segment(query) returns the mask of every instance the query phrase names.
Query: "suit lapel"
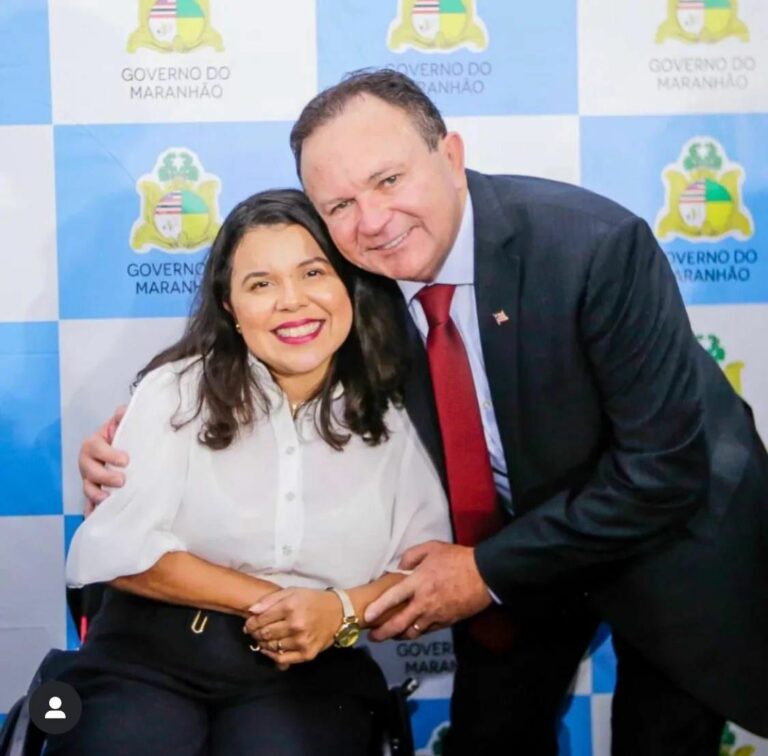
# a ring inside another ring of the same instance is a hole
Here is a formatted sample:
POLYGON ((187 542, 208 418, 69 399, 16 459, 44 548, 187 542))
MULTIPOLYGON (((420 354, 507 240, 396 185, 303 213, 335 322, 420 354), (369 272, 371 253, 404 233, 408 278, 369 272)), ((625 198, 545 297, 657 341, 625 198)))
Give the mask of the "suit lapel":
POLYGON ((513 497, 521 479, 518 404, 518 352, 520 289, 522 263, 519 256, 514 254, 513 243, 514 231, 508 216, 499 203, 488 177, 468 170, 469 186, 473 204, 475 244, 475 297, 484 363, 491 393, 495 416, 504 450, 513 497))

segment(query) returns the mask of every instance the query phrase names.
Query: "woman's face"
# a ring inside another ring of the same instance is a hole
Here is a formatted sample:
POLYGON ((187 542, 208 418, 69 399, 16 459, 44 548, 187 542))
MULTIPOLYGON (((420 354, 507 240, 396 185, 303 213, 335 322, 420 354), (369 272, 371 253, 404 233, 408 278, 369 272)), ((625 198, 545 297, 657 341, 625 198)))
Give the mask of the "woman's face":
POLYGON ((230 308, 250 352, 269 368, 277 381, 292 398, 311 393, 325 377, 332 357, 348 336, 352 325, 352 305, 345 286, 310 233, 301 225, 258 226, 246 232, 235 250, 232 263, 230 308))

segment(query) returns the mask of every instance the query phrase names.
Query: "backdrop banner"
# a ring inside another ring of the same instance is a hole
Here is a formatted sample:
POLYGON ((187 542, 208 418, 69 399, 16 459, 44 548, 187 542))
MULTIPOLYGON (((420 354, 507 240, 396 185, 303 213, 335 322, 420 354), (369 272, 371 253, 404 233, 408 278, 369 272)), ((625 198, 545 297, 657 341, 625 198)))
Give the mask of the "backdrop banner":
MULTIPOLYGON (((543 4, 499 0, 303 0, 251 3, 199 0, 3 0, 0 17, 0 392, 0 720, 25 689, 36 666, 50 647, 77 648, 77 637, 66 610, 63 569, 67 547, 82 518, 83 500, 76 459, 81 441, 128 399, 131 380, 149 357, 179 335, 200 280, 204 258, 224 217, 238 201, 261 188, 298 185, 287 139, 292 123, 309 97, 355 68, 389 66, 416 79, 466 141, 468 166, 491 173, 532 174, 583 185, 622 203, 650 223, 679 282, 695 333, 739 393, 751 404, 764 437, 768 437, 768 154, 768 4, 763 0, 551 0, 543 4)), ((422 682, 413 700, 413 722, 419 754, 440 755, 455 664, 449 631, 372 647, 392 683, 413 675, 422 682)), ((616 665, 609 631, 602 628, 578 671, 560 733, 562 755, 609 756, 610 708, 616 665)), ((768 756, 768 743, 729 725, 721 756, 768 756)))

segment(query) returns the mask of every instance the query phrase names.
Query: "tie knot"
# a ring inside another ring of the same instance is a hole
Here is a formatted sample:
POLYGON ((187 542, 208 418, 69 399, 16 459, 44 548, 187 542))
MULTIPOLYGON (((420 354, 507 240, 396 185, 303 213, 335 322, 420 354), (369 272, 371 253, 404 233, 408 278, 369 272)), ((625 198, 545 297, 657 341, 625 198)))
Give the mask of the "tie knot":
POLYGON ((450 307, 455 289, 455 285, 449 284, 435 284, 423 287, 416 296, 421 304, 428 322, 430 329, 446 323, 450 317, 450 307))

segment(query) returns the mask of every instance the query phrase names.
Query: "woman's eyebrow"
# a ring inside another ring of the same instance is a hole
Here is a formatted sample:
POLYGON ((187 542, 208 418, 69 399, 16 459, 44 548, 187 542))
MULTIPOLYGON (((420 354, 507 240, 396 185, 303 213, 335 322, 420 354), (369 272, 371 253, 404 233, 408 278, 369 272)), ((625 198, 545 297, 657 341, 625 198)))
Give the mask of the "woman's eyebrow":
POLYGON ((269 275, 269 271, 250 271, 243 276, 241 283, 245 283, 249 278, 254 277, 265 277, 269 275))
POLYGON ((323 257, 318 256, 316 257, 310 258, 306 260, 301 262, 297 267, 301 267, 309 265, 318 262, 326 264, 330 264, 328 260, 323 257))

